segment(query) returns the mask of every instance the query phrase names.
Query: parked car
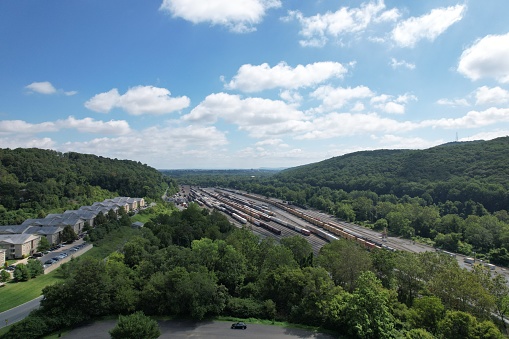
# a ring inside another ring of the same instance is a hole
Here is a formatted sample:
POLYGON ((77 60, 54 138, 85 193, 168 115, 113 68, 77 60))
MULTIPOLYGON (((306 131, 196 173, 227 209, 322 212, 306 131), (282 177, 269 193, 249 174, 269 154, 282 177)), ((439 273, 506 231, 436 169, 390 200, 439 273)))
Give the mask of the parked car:
POLYGON ((44 265, 48 265, 48 266, 53 264, 55 262, 52 260, 46 260, 48 261, 44 262, 44 265))
POLYGON ((238 322, 236 323, 235 323, 231 325, 231 329, 241 329, 245 330, 247 327, 245 323, 243 322, 238 322))
POLYGON ((34 252, 33 257, 42 257, 43 255, 43 253, 39 252, 35 253, 34 252))

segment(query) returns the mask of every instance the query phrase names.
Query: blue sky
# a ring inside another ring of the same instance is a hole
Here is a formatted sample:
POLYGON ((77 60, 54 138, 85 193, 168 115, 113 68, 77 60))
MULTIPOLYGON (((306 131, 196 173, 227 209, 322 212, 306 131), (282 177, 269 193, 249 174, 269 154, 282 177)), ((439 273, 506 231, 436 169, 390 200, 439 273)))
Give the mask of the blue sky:
POLYGON ((18 0, 0 2, 0 148, 34 147, 94 154, 112 158, 136 160, 159 169, 294 167, 361 150, 406 148, 421 149, 456 140, 488 140, 509 134, 509 4, 507 0, 471 1, 427 0, 404 1, 376 0, 369 1, 225 0, 53 0, 47 1, 18 0))

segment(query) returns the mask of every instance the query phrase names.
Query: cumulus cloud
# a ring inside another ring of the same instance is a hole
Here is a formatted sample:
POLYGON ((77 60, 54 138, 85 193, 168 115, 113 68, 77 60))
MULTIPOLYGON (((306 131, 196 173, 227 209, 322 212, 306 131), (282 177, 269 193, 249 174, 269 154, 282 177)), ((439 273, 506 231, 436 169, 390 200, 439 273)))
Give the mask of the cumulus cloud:
POLYGON ((250 32, 255 30, 255 25, 260 23, 268 10, 272 8, 277 8, 281 6, 280 0, 237 0, 233 1, 227 0, 163 0, 159 10, 169 13, 174 17, 181 18, 196 24, 207 22, 213 25, 219 25, 227 27, 231 32, 242 33, 250 32))
POLYGON ((54 87, 50 82, 47 81, 43 82, 34 82, 24 87, 27 89, 32 92, 49 95, 50 94, 55 94, 57 91, 55 87, 54 87))
POLYGON ((509 33, 502 35, 489 35, 476 41, 472 46, 468 48, 462 53, 457 70, 460 73, 472 80, 478 80, 482 78, 492 78, 501 83, 509 83, 509 33))
POLYGON ((282 139, 266 139, 255 143, 255 146, 263 146, 282 147, 289 147, 289 145, 285 144, 282 139))
POLYGON ((379 0, 361 4, 359 8, 353 8, 343 7, 335 12, 328 12, 324 14, 318 14, 310 17, 306 17, 299 11, 290 11, 288 15, 284 20, 286 21, 295 20, 299 22, 301 26, 300 34, 305 38, 299 42, 303 46, 307 46, 320 47, 326 44, 330 36, 336 38, 341 35, 346 34, 363 32, 372 23, 377 23, 385 21, 394 21, 400 16, 399 11, 395 9, 384 11, 385 5, 383 0, 379 0))
POLYGON ((481 86, 483 87, 478 88, 476 92, 475 91, 476 103, 477 105, 490 104, 504 104, 509 102, 509 91, 506 90, 499 87, 490 88, 486 86, 481 86))
POLYGON ((77 91, 65 91, 61 89, 56 89, 50 82, 47 81, 43 82, 34 82, 24 87, 27 89, 29 93, 38 93, 47 95, 58 94, 63 94, 67 96, 72 96, 78 93, 77 91))
POLYGON ((216 93, 208 96, 187 115, 183 116, 183 120, 202 122, 213 123, 220 119, 240 125, 268 125, 289 120, 299 120, 305 118, 304 114, 282 101, 259 98, 247 98, 243 99, 239 96, 225 93, 216 93))
POLYGON ((190 102, 189 98, 185 96, 172 98, 168 89, 151 86, 137 86, 129 89, 125 94, 120 95, 117 89, 115 88, 107 92, 101 93, 94 96, 85 103, 85 107, 96 112, 107 113, 114 108, 120 108, 132 115, 152 114, 157 115, 165 114, 181 110, 189 106, 190 102))
POLYGON ((59 120, 54 124, 60 128, 75 129, 84 133, 104 134, 113 135, 123 135, 127 134, 131 132, 129 125, 126 120, 111 120, 106 122, 102 121, 98 121, 91 118, 77 119, 70 115, 67 119, 63 120, 59 120))
POLYGON ((401 95, 395 98, 393 96, 384 94, 374 97, 370 100, 371 104, 376 108, 386 113, 395 114, 405 114, 405 105, 410 101, 416 101, 417 97, 413 95, 406 93, 408 94, 401 95))
POLYGON ((281 99, 285 100, 286 102, 298 104, 299 103, 303 100, 303 97, 297 92, 292 91, 288 90, 282 90, 279 95, 281 99))
POLYGON ((293 68, 283 62, 281 62, 272 68, 266 63, 259 65, 246 64, 241 66, 237 73, 229 83, 225 85, 225 89, 236 90, 240 90, 244 92, 255 92, 275 88, 294 89, 312 86, 320 83, 332 78, 342 78, 347 70, 341 63, 335 62, 318 62, 306 65, 299 65, 293 68))
POLYGON ((6 120, 0 121, 0 136, 5 135, 34 135, 42 133, 55 132, 65 129, 74 129, 80 132, 85 133, 103 134, 118 135, 127 134, 131 132, 130 128, 127 122, 123 120, 111 120, 107 122, 98 121, 91 118, 77 119, 71 116, 66 119, 60 120, 53 122, 46 122, 35 124, 20 120, 6 120))
POLYGON ((415 69, 415 64, 409 63, 404 60, 398 60, 394 58, 391 58, 391 60, 390 64, 393 69, 404 67, 411 70, 415 69))
POLYGON ((328 86, 322 86, 318 88, 309 95, 312 97, 321 100, 322 104, 317 111, 330 110, 330 109, 341 108, 349 102, 353 100, 364 98, 372 97, 374 94, 368 87, 364 86, 359 86, 352 88, 351 87, 345 88, 340 87, 336 88, 326 85, 328 86))
POLYGON ((237 125, 240 130, 247 131, 250 136, 260 138, 270 137, 274 135, 290 134, 302 129, 308 119, 304 113, 296 109, 291 105, 279 100, 274 100, 259 98, 246 98, 244 99, 237 95, 232 95, 225 93, 216 93, 208 96, 188 114, 182 117, 184 121, 200 123, 214 123, 219 119, 237 125))
POLYGON ((0 143, 2 146, 2 148, 8 148, 12 149, 19 148, 31 148, 50 149, 54 149, 56 142, 51 139, 47 137, 43 138, 28 138, 21 136, 11 136, 9 137, 0 137, 0 143))
POLYGON ((397 24, 392 33, 392 38, 400 47, 414 47, 417 42, 423 39, 434 41, 437 37, 443 33, 452 25, 462 19, 464 11, 466 10, 466 5, 457 5, 444 8, 440 8, 434 9, 428 14, 418 17, 412 17, 397 24))
POLYGON ((338 137, 350 136, 369 133, 391 133, 408 131, 417 128, 419 125, 411 122, 399 122, 393 119, 383 118, 376 113, 364 114, 340 113, 334 112, 315 119, 310 123, 306 132, 298 136, 297 139, 304 139, 308 140, 315 139, 324 139, 338 137))
POLYGON ((496 108, 492 107, 483 111, 471 111, 462 117, 458 118, 447 118, 432 120, 425 120, 420 123, 420 127, 427 127, 451 129, 468 128, 475 128, 505 122, 509 122, 509 108, 496 108))
POLYGON ((52 122, 46 122, 35 124, 29 123, 25 121, 19 120, 0 120, 0 135, 21 134, 35 134, 45 132, 53 132, 58 130, 58 127, 52 122))

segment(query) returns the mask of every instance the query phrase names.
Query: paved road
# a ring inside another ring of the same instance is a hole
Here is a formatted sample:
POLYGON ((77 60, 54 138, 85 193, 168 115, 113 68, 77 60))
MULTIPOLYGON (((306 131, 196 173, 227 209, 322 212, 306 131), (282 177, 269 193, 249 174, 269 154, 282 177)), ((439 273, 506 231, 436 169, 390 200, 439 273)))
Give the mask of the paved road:
POLYGON ((39 297, 19 306, 1 313, 0 314, 0 328, 10 325, 19 321, 23 319, 33 310, 40 306, 40 302, 43 296, 39 297))
MULTIPOLYGON (((213 339, 234 338, 257 339, 261 338, 282 339, 331 339, 336 337, 327 334, 315 333, 305 330, 266 325, 254 324, 247 324, 247 330, 230 330, 231 322, 209 321, 200 322, 180 321, 159 321, 159 326, 161 333, 160 338, 184 339, 185 338, 202 338, 213 339)), ((116 323, 115 319, 95 323, 75 329, 61 337, 72 339, 87 339, 91 338, 98 339, 110 339, 108 331, 114 327, 116 323)))

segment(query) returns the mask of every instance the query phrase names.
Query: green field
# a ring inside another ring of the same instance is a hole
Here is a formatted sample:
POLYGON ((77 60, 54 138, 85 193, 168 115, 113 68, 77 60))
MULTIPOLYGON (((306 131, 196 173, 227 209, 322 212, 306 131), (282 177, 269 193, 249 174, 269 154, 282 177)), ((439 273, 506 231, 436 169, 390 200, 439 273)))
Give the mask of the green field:
POLYGON ((55 271, 48 274, 39 276, 26 282, 11 282, 0 288, 0 312, 2 312, 22 304, 40 296, 44 287, 52 284, 61 280, 56 271, 55 271))

